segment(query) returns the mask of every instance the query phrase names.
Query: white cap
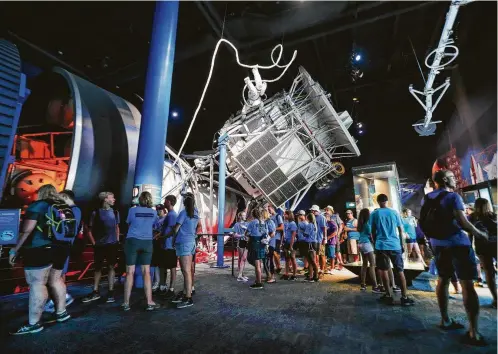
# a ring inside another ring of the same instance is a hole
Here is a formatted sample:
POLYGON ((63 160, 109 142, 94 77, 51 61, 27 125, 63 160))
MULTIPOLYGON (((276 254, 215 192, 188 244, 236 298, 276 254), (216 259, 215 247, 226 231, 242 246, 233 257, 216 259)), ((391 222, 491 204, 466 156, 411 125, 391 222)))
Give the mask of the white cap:
POLYGON ((334 208, 331 206, 329 205, 325 208, 326 210, 329 209, 333 211, 334 211, 334 208))
POLYGON ((303 210, 299 210, 297 213, 297 215, 304 215, 302 216, 306 215, 305 211, 303 210))
POLYGON ((313 205, 310 209, 311 211, 315 211, 320 212, 320 209, 318 205, 313 205))

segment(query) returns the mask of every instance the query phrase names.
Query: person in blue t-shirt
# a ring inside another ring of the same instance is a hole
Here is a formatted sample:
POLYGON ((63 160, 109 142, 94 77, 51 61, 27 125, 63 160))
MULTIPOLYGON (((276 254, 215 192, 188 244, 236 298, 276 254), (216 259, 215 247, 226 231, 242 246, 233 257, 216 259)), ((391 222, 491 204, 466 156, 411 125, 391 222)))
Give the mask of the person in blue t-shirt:
POLYGON ((261 270, 262 263, 266 256, 266 247, 265 240, 269 236, 269 232, 267 224, 265 221, 260 209, 256 208, 252 210, 253 220, 248 223, 245 235, 249 238, 249 259, 254 261, 255 275, 255 283, 250 286, 251 289, 263 289, 262 278, 262 268, 261 270))
POLYGON ((467 232, 486 240, 487 235, 476 228, 468 220, 465 214, 465 209, 462 197, 453 191, 456 187, 456 180, 452 171, 440 170, 434 174, 433 179, 437 189, 427 195, 427 199, 441 198, 439 205, 447 215, 448 228, 453 229, 453 233, 442 239, 429 238, 434 253, 439 279, 436 291, 438 298, 438 303, 442 317, 440 327, 444 329, 452 329, 463 328, 463 326, 448 316, 448 291, 450 280, 455 271, 462 288, 464 305, 469 322, 469 329, 464 338, 465 342, 472 345, 484 345, 485 341, 478 331, 479 298, 474 288, 473 280, 477 278, 477 268, 475 255, 467 232))
POLYGON ((409 259, 413 251, 416 253, 418 261, 422 263, 425 269, 427 266, 422 256, 419 246, 417 242, 417 234, 416 232, 417 222, 414 216, 412 216, 412 211, 407 208, 403 208, 403 214, 402 221, 405 234, 405 240, 407 248, 407 259, 409 259))
POLYGON ((122 307, 124 311, 130 310, 129 302, 134 280, 135 266, 140 266, 143 278, 144 290, 147 303, 146 311, 152 311, 160 307, 152 300, 152 289, 150 269, 153 247, 153 226, 157 221, 158 217, 156 211, 152 208, 153 202, 151 193, 144 191, 139 195, 139 206, 130 208, 128 213, 127 224, 129 225, 124 247, 124 251, 126 260, 126 274, 124 300, 122 307))
POLYGON ((48 213, 50 204, 65 202, 58 194, 54 186, 48 184, 39 188, 37 195, 37 200, 28 207, 24 216, 16 246, 9 251, 9 264, 14 266, 18 253, 22 246, 23 263, 26 281, 30 287, 29 296, 29 314, 28 323, 22 326, 11 335, 21 335, 40 332, 44 329, 41 320, 43 310, 48 294, 47 285, 53 295, 55 303, 56 312, 53 316, 53 321, 64 322, 71 318, 66 309, 65 297, 66 293, 66 286, 61 276, 68 253, 69 248, 53 248, 55 241, 49 236, 46 213, 48 213))
POLYGON ((307 225, 306 214, 304 210, 299 210, 297 213, 297 224, 298 228, 297 235, 299 254, 303 259, 304 267, 304 271, 307 272, 308 268, 308 253, 309 247, 306 242, 304 233, 307 225))
POLYGON ((275 225, 276 228, 275 235, 271 240, 270 246, 274 248, 273 257, 275 270, 276 274, 281 274, 281 261, 280 252, 282 249, 282 245, 283 245, 281 240, 284 229, 283 220, 282 216, 277 213, 275 207, 271 205, 268 206, 268 211, 271 215, 271 219, 275 225))
POLYGON ((286 210, 284 214, 284 241, 285 263, 285 273, 283 279, 286 280, 295 281, 297 272, 297 265, 295 256, 295 252, 297 248, 296 236, 298 228, 294 220, 294 213, 290 210, 286 210), (289 277, 289 269, 292 265, 292 271, 293 275, 289 277))
POLYGON ((177 308, 184 308, 193 306, 192 294, 193 282, 193 257, 196 251, 196 244, 197 230, 199 222, 199 215, 198 211, 195 207, 195 199, 193 193, 185 193, 183 201, 185 209, 179 213, 174 230, 176 234, 173 243, 176 251, 176 255, 179 257, 181 270, 184 278, 183 298, 178 303, 178 298, 173 301, 177 303, 177 308))
POLYGON ((372 236, 375 241, 376 265, 380 273, 386 292, 381 298, 381 301, 391 305, 394 303, 393 296, 393 289, 385 284, 390 284, 389 277, 390 263, 392 262, 394 269, 398 272, 401 283, 401 306, 408 306, 414 305, 414 301, 407 296, 407 289, 406 280, 404 274, 404 266, 402 252, 402 241, 403 231, 401 218, 398 212, 387 207, 388 197, 384 194, 378 194, 377 201, 380 207, 372 212, 370 219, 370 223, 372 230, 372 236))
POLYGON ((117 255, 119 238, 120 232, 119 228, 120 218, 119 212, 113 208, 115 201, 114 193, 105 191, 98 194, 100 202, 100 208, 92 212, 88 225, 88 238, 93 246, 94 258, 94 283, 93 292, 81 299, 84 303, 98 300, 101 297, 99 288, 104 260, 107 261, 108 275, 108 284, 109 288, 106 302, 111 303, 115 302, 113 289, 115 276, 115 267, 117 263, 117 255))
POLYGON ((344 229, 347 233, 347 244, 348 256, 353 256, 353 262, 358 262, 359 258, 357 242, 359 238, 359 233, 357 230, 357 220, 354 216, 352 210, 346 210, 346 218, 347 216, 346 223, 344 229))
POLYGON ((373 293, 382 293, 381 288, 378 286, 375 271, 375 264, 374 249, 372 243, 372 234, 369 220, 370 218, 370 210, 365 208, 361 210, 358 217, 357 230, 359 234, 358 241, 358 247, 363 259, 361 273, 361 281, 360 290, 366 291, 366 275, 368 270, 373 285, 372 290, 373 293))
POLYGON ((315 217, 317 229, 317 240, 316 251, 318 256, 319 268, 319 277, 322 276, 326 269, 326 264, 325 247, 327 239, 327 223, 324 215, 320 214, 320 209, 318 205, 314 205, 310 208, 315 217))
POLYGON ((308 260, 308 276, 304 281, 311 282, 318 282, 318 269, 316 260, 317 242, 318 237, 315 217, 313 213, 309 213, 306 217, 308 222, 304 234, 304 239, 308 246, 308 250, 307 254, 308 260))
POLYGON ((337 237, 338 227, 334 220, 332 220, 332 215, 329 209, 326 209, 325 215, 327 223, 327 234, 326 255, 327 259, 331 262, 327 274, 333 274, 335 266, 335 262, 336 254, 335 250, 337 243, 337 237))
POLYGON ((160 235, 162 228, 162 226, 166 218, 167 210, 163 204, 157 204, 155 208, 157 215, 157 219, 153 226, 153 236, 154 234, 153 243, 153 251, 151 265, 154 271, 154 279, 152 287, 152 292, 154 293, 160 290, 160 277, 161 271, 160 267, 162 254, 162 243, 163 241, 158 238, 160 235))
POLYGON ((238 274, 237 281, 247 282, 248 278, 243 275, 243 273, 247 259, 247 244, 248 240, 245 236, 245 231, 247 230, 246 211, 240 211, 237 216, 237 221, 234 227, 234 236, 237 241, 238 261, 238 274))
POLYGON ((272 244, 275 245, 274 239, 275 235, 276 226, 273 220, 270 215, 269 211, 264 208, 261 212, 261 216, 266 226, 270 239, 268 245, 265 259, 263 261, 263 265, 266 276, 266 283, 276 283, 275 275, 274 254, 276 251, 272 244))
POLYGON ((176 279, 176 269, 178 261, 178 257, 176 256, 176 252, 173 246, 174 226, 175 226, 178 215, 174 208, 177 202, 177 198, 173 195, 169 195, 165 197, 164 205, 168 212, 164 222, 163 222, 160 239, 162 246, 162 250, 160 264, 161 271, 160 276, 160 292, 168 298, 174 298, 174 286, 176 279), (167 280, 167 273, 169 269, 170 274, 169 289, 166 284, 167 280))

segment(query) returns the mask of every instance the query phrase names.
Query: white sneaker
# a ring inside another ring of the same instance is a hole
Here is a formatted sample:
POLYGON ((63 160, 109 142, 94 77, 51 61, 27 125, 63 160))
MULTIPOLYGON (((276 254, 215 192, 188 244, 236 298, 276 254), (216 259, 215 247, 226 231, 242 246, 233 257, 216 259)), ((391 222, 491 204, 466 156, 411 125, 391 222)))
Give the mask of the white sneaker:
POLYGON ((66 307, 70 305, 74 302, 74 299, 70 294, 66 293, 66 307))
POLYGON ((248 280, 248 279, 241 276, 239 276, 238 278, 237 276, 237 281, 242 282, 247 282, 248 280))
POLYGON ((247 281, 250 279, 246 276, 242 276, 243 280, 244 278, 246 282, 247 281))
POLYGON ((152 287, 152 291, 156 291, 159 287, 159 283, 154 283, 152 287))
POLYGON ((328 269, 327 274, 332 275, 334 274, 333 270, 329 270, 328 269))
POLYGON ((44 312, 53 313, 55 312, 55 305, 53 301, 52 300, 48 300, 44 308, 44 312))

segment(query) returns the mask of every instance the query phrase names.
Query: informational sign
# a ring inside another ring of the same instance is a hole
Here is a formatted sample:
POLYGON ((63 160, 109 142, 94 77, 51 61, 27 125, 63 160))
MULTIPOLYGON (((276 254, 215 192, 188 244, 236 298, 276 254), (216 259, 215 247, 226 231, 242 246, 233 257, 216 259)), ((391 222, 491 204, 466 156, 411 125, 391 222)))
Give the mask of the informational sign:
POLYGON ((20 209, 0 209, 0 245, 15 245, 17 242, 19 234, 20 214, 20 209))
POLYGON ((346 209, 356 208, 356 203, 354 202, 346 202, 346 209))
POLYGON ((136 205, 140 204, 138 200, 141 193, 146 191, 150 193, 151 193, 153 200, 153 204, 156 205, 161 203, 161 186, 158 186, 150 184, 138 184, 134 186, 132 194, 132 204, 136 205))

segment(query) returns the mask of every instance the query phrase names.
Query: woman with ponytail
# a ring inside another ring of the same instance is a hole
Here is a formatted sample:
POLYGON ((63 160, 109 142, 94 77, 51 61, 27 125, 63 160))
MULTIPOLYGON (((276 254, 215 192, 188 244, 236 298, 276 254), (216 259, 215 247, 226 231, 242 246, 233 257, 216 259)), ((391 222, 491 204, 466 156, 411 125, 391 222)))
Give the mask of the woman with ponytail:
POLYGON ((255 283, 250 286, 251 289, 263 289, 262 278, 262 269, 261 271, 262 262, 266 256, 266 245, 261 241, 268 236, 268 229, 261 212, 258 208, 252 211, 253 220, 249 223, 246 232, 246 237, 249 237, 249 259, 254 261, 255 273, 256 278, 255 283))
POLYGON ((183 308, 193 306, 192 294, 193 280, 192 263, 196 248, 196 233, 199 221, 199 217, 197 209, 195 207, 195 199, 193 193, 188 193, 184 195, 184 205, 185 209, 180 212, 176 221, 174 232, 176 235, 173 243, 176 250, 176 255, 179 256, 181 269, 184 279, 183 299, 175 299, 177 303, 177 308, 183 308))
POLYGON ((234 236, 237 240, 238 256, 238 274, 237 281, 245 282, 249 279, 242 274, 244 270, 247 258, 247 239, 245 236, 245 231, 247 230, 246 211, 240 211, 237 216, 237 222, 234 226, 234 236))

